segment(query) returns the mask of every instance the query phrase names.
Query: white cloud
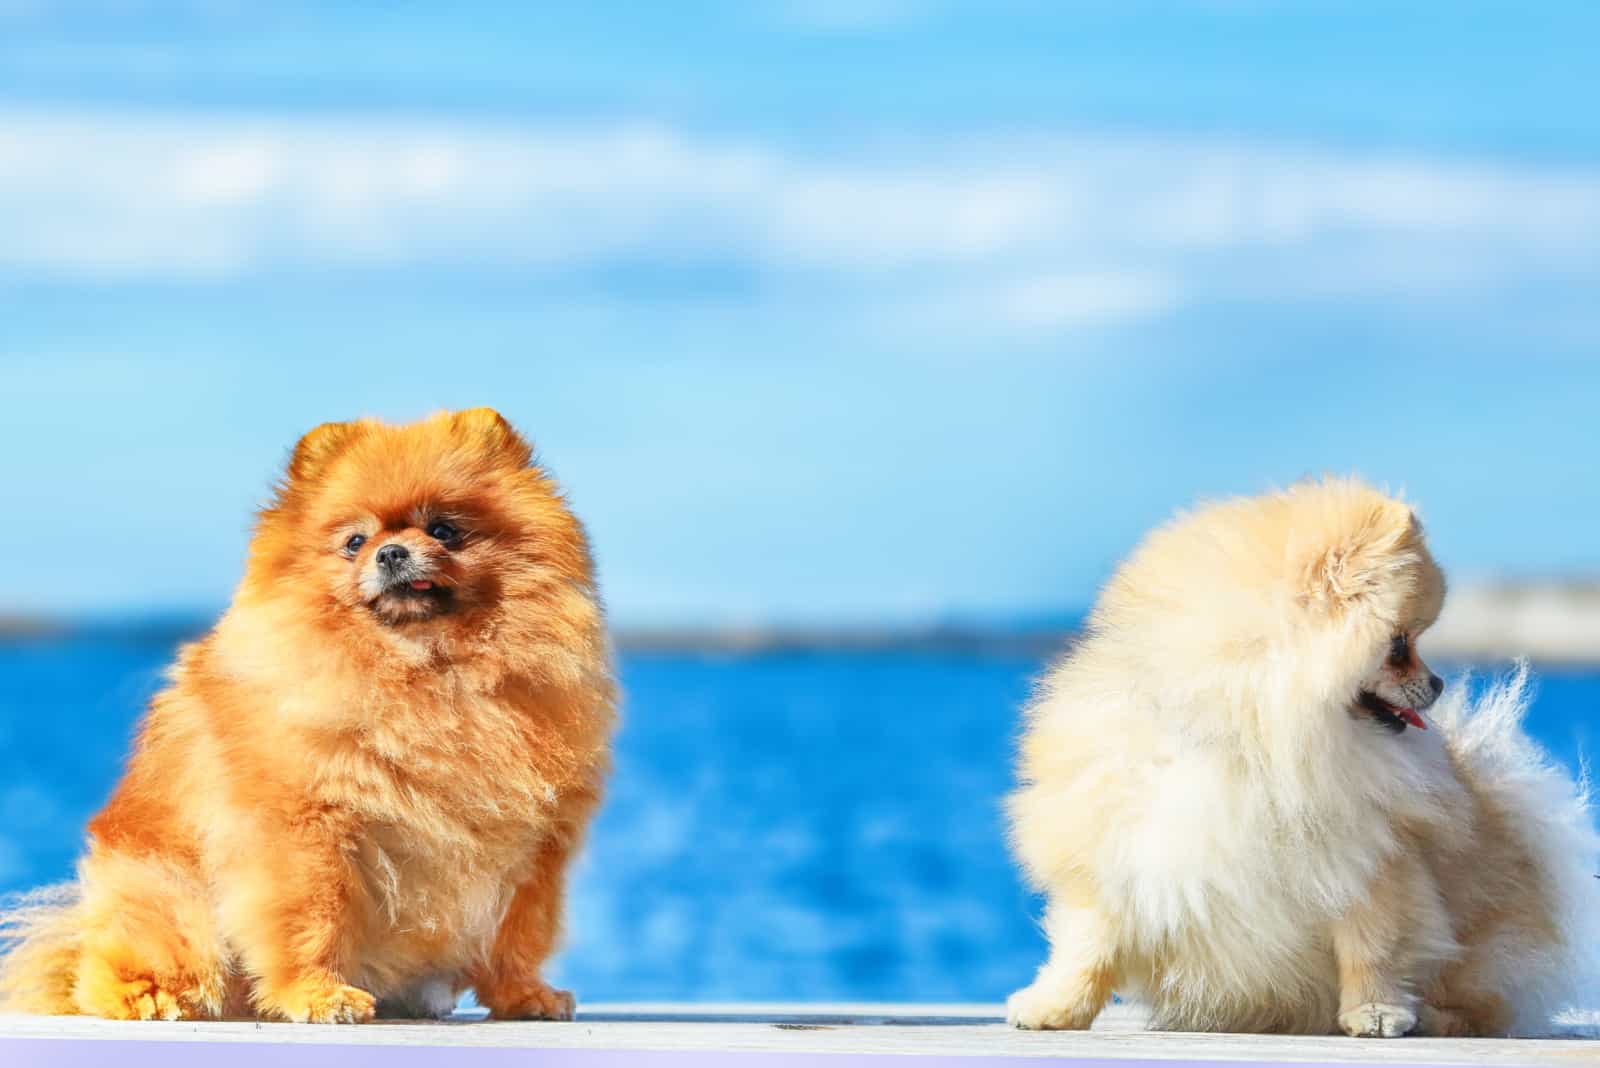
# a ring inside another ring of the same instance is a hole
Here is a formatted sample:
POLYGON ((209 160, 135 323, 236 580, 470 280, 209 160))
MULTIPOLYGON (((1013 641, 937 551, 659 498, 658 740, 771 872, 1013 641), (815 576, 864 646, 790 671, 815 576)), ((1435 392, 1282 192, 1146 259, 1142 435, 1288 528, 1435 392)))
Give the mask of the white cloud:
POLYGON ((885 281, 895 294, 964 292, 960 305, 1001 325, 1046 330, 1153 313, 1211 294, 1264 296, 1471 287, 1514 275, 1591 271, 1600 239, 1600 171, 1313 151, 1267 144, 1097 136, 979 139, 823 153, 638 124, 587 127, 471 126, 357 117, 272 119, 12 110, 0 113, 0 267, 13 275, 116 278, 236 276, 278 270, 465 264, 573 268, 622 260, 726 262, 814 277, 863 291, 885 281))
POLYGON ((1028 331, 1051 331, 1071 327, 1147 316, 1167 309, 1177 301, 1174 287, 1165 279, 1152 275, 1099 273, 1095 274, 1046 274, 1019 279, 994 288, 983 295, 991 319, 1028 331))

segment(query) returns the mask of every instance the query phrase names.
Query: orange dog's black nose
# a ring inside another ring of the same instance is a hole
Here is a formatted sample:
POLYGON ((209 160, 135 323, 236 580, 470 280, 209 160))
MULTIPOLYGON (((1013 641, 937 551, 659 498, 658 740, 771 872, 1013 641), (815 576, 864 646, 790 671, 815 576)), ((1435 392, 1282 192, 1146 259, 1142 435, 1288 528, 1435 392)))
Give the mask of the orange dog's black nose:
POLYGON ((382 566, 391 570, 397 568, 408 560, 410 555, 409 550, 401 544, 391 543, 380 548, 376 555, 377 562, 382 566))

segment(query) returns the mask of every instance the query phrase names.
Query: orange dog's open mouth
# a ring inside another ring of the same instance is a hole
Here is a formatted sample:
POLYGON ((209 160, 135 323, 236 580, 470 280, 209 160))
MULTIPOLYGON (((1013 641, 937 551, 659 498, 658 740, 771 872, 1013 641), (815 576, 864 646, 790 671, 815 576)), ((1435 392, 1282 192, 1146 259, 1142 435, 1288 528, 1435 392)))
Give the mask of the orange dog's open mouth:
POLYGON ((380 596, 405 599, 437 599, 447 597, 451 592, 450 587, 439 584, 431 580, 413 580, 393 584, 387 587, 380 596))
POLYGON ((427 579, 397 579, 385 587, 379 595, 368 602, 368 607, 381 618, 390 623, 404 623, 431 618, 450 612, 455 606, 454 590, 450 585, 427 579))
POLYGON ((1358 698, 1358 705, 1382 725, 1398 733, 1404 731, 1408 725, 1423 730, 1427 730, 1427 724, 1415 708, 1398 706, 1386 701, 1370 690, 1362 690, 1358 698))
POLYGON ((450 587, 430 579, 414 579, 396 578, 389 581, 383 588, 378 597, 391 597, 406 598, 428 596, 441 596, 450 593, 450 587))

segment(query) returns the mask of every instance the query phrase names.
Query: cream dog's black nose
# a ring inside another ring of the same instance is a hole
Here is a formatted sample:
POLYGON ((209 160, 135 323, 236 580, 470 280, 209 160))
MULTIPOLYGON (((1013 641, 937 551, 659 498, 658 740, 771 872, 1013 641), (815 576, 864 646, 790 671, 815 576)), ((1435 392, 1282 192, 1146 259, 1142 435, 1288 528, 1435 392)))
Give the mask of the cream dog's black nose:
POLYGON ((376 555, 377 563, 386 568, 392 570, 398 567, 409 559, 410 554, 408 549, 401 544, 391 543, 380 548, 376 555))
POLYGON ((1435 697, 1441 694, 1445 685, 1442 679, 1436 674, 1430 674, 1429 685, 1432 692, 1435 697))

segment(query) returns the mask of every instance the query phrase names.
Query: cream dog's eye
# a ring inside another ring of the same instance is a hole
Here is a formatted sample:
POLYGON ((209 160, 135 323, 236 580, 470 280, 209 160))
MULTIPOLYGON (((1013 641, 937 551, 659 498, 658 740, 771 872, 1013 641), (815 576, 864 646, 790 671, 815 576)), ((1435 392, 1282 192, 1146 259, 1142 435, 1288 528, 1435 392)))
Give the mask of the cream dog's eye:
POLYGON ((1410 657, 1410 649, 1409 638, 1404 634, 1398 634, 1392 638, 1389 653, 1389 660, 1396 665, 1406 663, 1410 657))

